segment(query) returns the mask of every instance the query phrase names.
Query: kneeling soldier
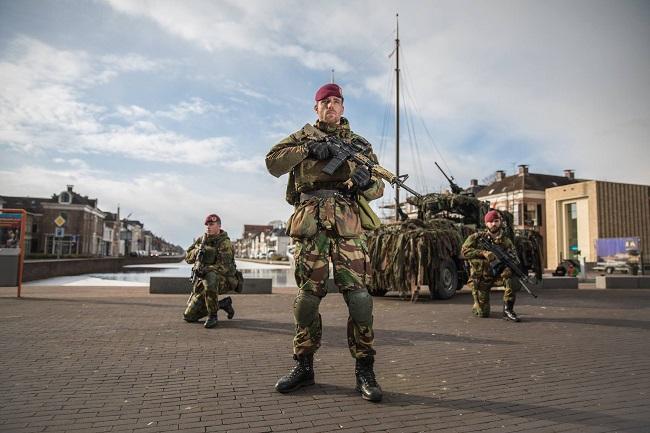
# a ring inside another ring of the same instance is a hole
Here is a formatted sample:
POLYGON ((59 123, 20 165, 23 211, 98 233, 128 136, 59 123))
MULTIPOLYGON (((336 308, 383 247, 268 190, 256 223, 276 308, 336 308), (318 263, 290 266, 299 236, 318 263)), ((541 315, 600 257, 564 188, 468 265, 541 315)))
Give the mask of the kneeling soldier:
POLYGON ((481 237, 516 255, 516 251, 512 242, 506 235, 501 225, 501 218, 499 212, 495 210, 491 210, 485 215, 484 219, 487 229, 473 234, 467 238, 462 247, 462 254, 470 265, 470 285, 474 302, 472 312, 479 317, 490 317, 490 291, 493 286, 503 285, 505 289, 503 298, 504 300, 503 319, 517 322, 521 321, 514 311, 514 307, 516 296, 519 286, 512 276, 512 271, 507 267, 498 275, 492 275, 490 264, 497 259, 492 252, 480 249, 476 240, 481 237))
POLYGON ((242 288, 241 275, 236 269, 234 258, 234 249, 227 233, 221 229, 221 221, 218 215, 212 214, 207 216, 205 220, 206 230, 205 234, 194 242, 187 250, 185 261, 190 264, 194 264, 193 271, 193 284, 192 293, 188 301, 183 317, 188 322, 196 322, 203 317, 209 316, 204 325, 207 329, 214 327, 218 324, 217 315, 218 308, 226 311, 228 319, 232 319, 235 313, 230 296, 218 301, 218 295, 234 290, 240 293, 242 288))

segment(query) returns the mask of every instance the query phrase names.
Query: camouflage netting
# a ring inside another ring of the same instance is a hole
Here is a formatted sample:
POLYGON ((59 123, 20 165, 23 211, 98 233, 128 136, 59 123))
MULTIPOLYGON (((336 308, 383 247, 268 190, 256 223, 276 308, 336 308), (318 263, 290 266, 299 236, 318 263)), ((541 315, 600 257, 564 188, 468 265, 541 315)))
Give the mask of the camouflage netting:
POLYGON ((410 293, 412 285, 420 285, 435 281, 436 273, 441 263, 451 256, 457 256, 460 252, 463 240, 474 231, 470 227, 458 225, 451 221, 443 219, 430 219, 426 221, 419 219, 411 219, 404 222, 383 226, 368 235, 368 241, 371 266, 369 289, 373 294, 382 294, 388 291, 397 291, 401 293, 410 293))
POLYGON ((438 216, 443 212, 445 217, 464 224, 482 225, 483 218, 489 210, 489 204, 472 196, 457 194, 443 194, 433 193, 425 195, 419 199, 416 197, 410 197, 406 200, 418 208, 418 218, 425 220, 438 216))
POLYGON ((527 269, 533 271, 536 279, 540 280, 542 278, 543 268, 543 251, 542 247, 543 239, 541 235, 536 231, 528 229, 524 229, 522 230, 517 230, 514 239, 514 243, 517 250, 517 253, 523 266, 527 269))
MULTIPOLYGON (((444 194, 432 193, 419 198, 411 197, 406 200, 418 208, 418 218, 383 226, 368 235, 368 243, 371 266, 368 288, 372 294, 382 295, 389 291, 397 291, 403 294, 411 294, 414 286, 427 285, 434 290, 440 267, 448 260, 455 261, 458 267, 462 263, 460 252, 464 240, 478 228, 484 228, 483 218, 489 210, 489 203, 464 194, 444 194)), ((527 269, 533 270, 537 276, 541 278, 542 268, 542 240, 540 234, 532 230, 518 230, 515 235, 512 213, 505 211, 500 211, 506 236, 513 240, 522 264, 527 269)), ((459 282, 461 287, 467 275, 459 275, 459 282)))

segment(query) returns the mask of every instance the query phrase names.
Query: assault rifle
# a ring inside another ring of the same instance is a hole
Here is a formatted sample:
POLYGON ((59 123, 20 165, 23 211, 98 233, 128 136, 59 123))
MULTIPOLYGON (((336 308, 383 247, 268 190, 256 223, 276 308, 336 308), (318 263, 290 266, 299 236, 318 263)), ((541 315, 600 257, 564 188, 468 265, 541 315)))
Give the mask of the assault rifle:
POLYGON ((454 179, 452 175, 451 179, 443 170, 438 164, 437 162, 433 162, 447 180, 449 183, 451 191, 454 194, 459 194, 463 193, 463 189, 457 185, 454 181, 454 179))
POLYGON ((198 272, 201 266, 201 262, 205 253, 206 246, 207 234, 204 234, 201 241, 194 265, 193 264, 190 280, 193 288, 197 278, 199 277, 198 272))
POLYGON ((501 247, 487 240, 483 236, 478 236, 478 245, 481 249, 489 251, 495 255, 496 259, 489 264, 492 275, 496 277, 501 274, 506 267, 510 269, 527 292, 536 299, 537 295, 529 289, 525 283, 532 283, 531 279, 525 271, 520 266, 518 258, 512 256, 509 252, 505 252, 501 247))
POLYGON ((346 141, 335 135, 331 135, 319 139, 328 144, 331 151, 334 155, 321 171, 331 175, 347 160, 353 161, 358 165, 364 165, 371 173, 384 180, 388 181, 391 185, 395 185, 406 190, 418 198, 423 198, 420 194, 403 183, 408 177, 408 173, 398 176, 392 173, 375 162, 365 155, 365 152, 370 149, 370 144, 365 139, 357 138, 351 141, 346 141))

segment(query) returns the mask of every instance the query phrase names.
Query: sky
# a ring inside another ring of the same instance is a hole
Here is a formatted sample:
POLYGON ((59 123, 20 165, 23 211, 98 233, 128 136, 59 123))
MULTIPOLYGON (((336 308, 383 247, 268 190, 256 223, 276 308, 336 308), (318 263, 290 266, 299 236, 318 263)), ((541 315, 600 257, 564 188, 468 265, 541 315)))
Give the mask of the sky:
MULTIPOLYGON (((98 208, 142 221, 147 230, 185 247, 202 232, 206 214, 217 212, 232 240, 241 236, 244 224, 261 224, 289 218, 293 208, 283 200, 287 177, 274 178, 265 169, 264 156, 275 143, 316 119, 313 97, 317 88, 333 79, 344 89, 345 113, 353 130, 371 141, 382 165, 395 172, 395 40, 399 21, 400 103, 400 173, 409 173, 408 185, 422 193, 441 191, 448 185, 433 163, 437 162, 464 188, 473 178, 485 183, 498 169, 513 175, 518 164, 529 164, 529 172, 562 175, 564 169, 574 169, 577 178, 649 185, 650 177, 650 1, 605 0, 377 1, 158 1, 136 0, 74 1, 0 0, 0 195, 48 197, 74 184, 74 191, 98 200, 98 208)), ((374 206, 393 202, 393 190, 388 187, 384 199, 374 206)))

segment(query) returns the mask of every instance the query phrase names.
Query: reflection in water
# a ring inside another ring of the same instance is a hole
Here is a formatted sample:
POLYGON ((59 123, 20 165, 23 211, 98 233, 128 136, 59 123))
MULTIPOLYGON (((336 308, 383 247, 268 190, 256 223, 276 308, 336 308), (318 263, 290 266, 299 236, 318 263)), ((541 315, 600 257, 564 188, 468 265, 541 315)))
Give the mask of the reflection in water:
MULTIPOLYGON (((191 273, 191 266, 184 263, 178 264, 169 264, 168 267, 159 267, 162 265, 150 266, 133 266, 125 268, 123 272, 115 273, 99 273, 89 274, 86 276, 109 280, 149 283, 150 277, 189 277, 191 273)), ((245 278, 272 278, 272 287, 296 287, 293 271, 292 267, 279 265, 275 266, 237 261, 237 266, 245 278)))

